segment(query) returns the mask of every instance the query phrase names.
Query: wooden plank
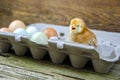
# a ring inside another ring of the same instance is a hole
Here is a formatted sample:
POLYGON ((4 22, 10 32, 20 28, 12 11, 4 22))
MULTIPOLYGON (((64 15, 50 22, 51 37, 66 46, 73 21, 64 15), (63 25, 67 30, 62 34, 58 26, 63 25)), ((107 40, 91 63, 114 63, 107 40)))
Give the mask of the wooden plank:
POLYGON ((88 68, 86 69, 77 69, 73 68, 69 62, 61 64, 56 64, 52 63, 48 57, 42 60, 36 60, 34 59, 30 56, 16 56, 12 54, 11 53, 10 57, 6 57, 0 56, 0 76, 1 80, 3 78, 10 78, 11 80, 13 79, 18 80, 20 79, 31 80, 35 79, 33 80, 119 80, 120 78, 120 72, 119 74, 120 68, 120 64, 119 62, 115 64, 115 65, 112 69, 108 74, 103 74, 94 72, 93 69, 88 68))
POLYGON ((0 75, 2 75, 2 78, 10 78, 24 80, 24 79, 27 80, 45 80, 52 79, 53 75, 49 75, 45 74, 47 75, 40 73, 34 72, 24 69, 13 66, 6 65, 4 64, 5 65, 1 64, 0 67, 1 70, 0 71, 1 74, 0 75))
POLYGON ((10 22, 16 19, 18 19, 22 20, 27 24, 29 24, 39 22, 52 24, 63 25, 69 25, 70 20, 74 17, 79 17, 83 18, 89 27, 95 29, 110 31, 113 31, 120 32, 120 26, 119 28, 120 22, 119 24, 120 18, 120 0, 83 0, 59 0, 61 1, 57 0, 38 0, 40 1, 36 0, 9 0, 11 1, 5 0, 0 0, 0 6, 1 4, 0 11, 0 26, 8 26, 10 22))

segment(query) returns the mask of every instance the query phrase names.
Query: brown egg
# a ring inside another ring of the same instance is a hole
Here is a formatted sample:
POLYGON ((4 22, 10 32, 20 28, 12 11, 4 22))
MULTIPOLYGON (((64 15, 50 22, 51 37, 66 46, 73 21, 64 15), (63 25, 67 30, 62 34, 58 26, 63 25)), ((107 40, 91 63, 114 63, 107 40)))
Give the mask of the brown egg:
POLYGON ((9 28, 4 27, 0 29, 0 31, 7 32, 11 32, 9 28))
POLYGON ((9 28, 13 33, 15 29, 16 31, 17 28, 21 28, 25 29, 26 27, 24 23, 25 22, 23 22, 19 20, 14 20, 14 21, 10 23, 9 28))
POLYGON ((54 29, 49 27, 43 30, 43 31, 47 36, 49 40, 50 37, 57 36, 58 36, 57 31, 54 29))

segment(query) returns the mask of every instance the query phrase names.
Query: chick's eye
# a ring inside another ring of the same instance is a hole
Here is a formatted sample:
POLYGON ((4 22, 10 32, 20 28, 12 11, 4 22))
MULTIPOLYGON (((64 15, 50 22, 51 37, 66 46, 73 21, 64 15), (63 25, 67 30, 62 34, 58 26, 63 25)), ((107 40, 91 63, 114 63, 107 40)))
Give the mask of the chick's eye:
POLYGON ((77 27, 80 27, 80 25, 77 25, 77 27))

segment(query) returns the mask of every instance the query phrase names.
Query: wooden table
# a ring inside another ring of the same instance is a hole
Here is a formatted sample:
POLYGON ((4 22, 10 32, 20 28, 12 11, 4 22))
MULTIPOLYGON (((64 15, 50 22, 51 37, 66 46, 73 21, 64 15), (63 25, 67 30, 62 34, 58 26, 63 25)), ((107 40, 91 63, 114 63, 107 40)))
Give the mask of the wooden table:
MULTIPOLYGON (((94 72, 93 68, 90 62, 87 64, 85 68, 81 69, 77 69, 72 67, 68 58, 63 62, 65 63, 60 64, 56 64, 52 63, 48 55, 42 60, 37 60, 33 59, 31 55, 21 56, 17 56, 12 52, 8 53, 5 54, 9 54, 9 57, 0 56, 0 80, 31 80, 120 80, 120 62, 117 62, 110 71, 109 73, 105 74, 94 72)), ((29 52, 26 54, 30 54, 29 52)))

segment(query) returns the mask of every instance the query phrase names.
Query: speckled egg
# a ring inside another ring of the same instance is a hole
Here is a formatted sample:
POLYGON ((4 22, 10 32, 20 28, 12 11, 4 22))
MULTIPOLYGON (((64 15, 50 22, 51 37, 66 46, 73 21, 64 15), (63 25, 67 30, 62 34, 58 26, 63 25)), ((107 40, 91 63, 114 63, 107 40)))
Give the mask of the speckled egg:
POLYGON ((25 22, 23 22, 19 20, 14 20, 16 21, 11 22, 8 28, 13 32, 18 28, 22 28, 25 29, 26 27, 24 23, 25 22))

